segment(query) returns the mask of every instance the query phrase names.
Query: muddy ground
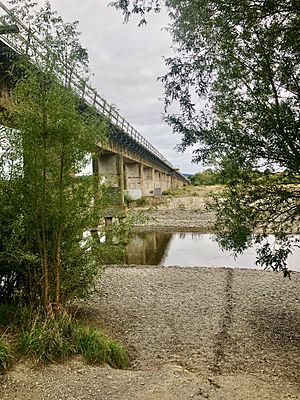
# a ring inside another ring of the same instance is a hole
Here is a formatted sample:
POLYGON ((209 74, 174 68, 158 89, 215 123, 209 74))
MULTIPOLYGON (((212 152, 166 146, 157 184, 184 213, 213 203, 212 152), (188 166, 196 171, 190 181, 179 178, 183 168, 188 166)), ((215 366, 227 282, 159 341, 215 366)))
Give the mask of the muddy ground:
MULTIPOLYGON (((79 304, 78 312, 91 323, 123 343, 130 355, 130 369, 122 371, 105 366, 100 367, 88 366, 77 359, 61 365, 54 365, 42 368, 28 364, 18 364, 6 375, 1 378, 0 389, 0 400, 82 399, 87 400, 171 400, 206 399, 217 400, 300 399, 300 273, 294 273, 291 280, 284 279, 279 275, 271 272, 223 268, 137 267, 108 267, 98 283, 98 292, 89 300, 79 304)), ((149 228, 166 229, 176 227, 201 229, 210 226, 214 216, 205 211, 200 199, 195 196, 194 203, 182 198, 173 199, 148 211, 157 220, 147 224, 149 228)))

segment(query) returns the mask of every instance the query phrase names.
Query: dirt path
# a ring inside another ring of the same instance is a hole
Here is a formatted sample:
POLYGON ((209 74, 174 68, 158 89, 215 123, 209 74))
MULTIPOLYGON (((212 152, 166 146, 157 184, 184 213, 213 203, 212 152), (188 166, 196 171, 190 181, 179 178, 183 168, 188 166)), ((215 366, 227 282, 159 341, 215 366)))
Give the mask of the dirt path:
POLYGON ((28 366, 20 365, 1 380, 0 400, 84 399, 110 400, 168 400, 209 399, 213 400, 300 399, 300 274, 294 273, 291 280, 285 280, 279 275, 269 272, 232 269, 200 268, 172 268, 136 267, 132 268, 108 268, 99 284, 101 294, 80 305, 81 314, 113 336, 121 340, 128 349, 131 357, 131 370, 124 371, 86 366, 77 360, 64 365, 52 366, 42 369, 32 369, 28 366))

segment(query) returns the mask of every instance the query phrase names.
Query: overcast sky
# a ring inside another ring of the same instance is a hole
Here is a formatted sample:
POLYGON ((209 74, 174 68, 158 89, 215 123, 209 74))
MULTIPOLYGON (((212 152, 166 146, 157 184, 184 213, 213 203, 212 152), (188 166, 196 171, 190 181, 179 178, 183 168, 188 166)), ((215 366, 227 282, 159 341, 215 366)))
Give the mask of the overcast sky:
POLYGON ((190 151, 179 153, 173 148, 180 143, 180 136, 175 136, 170 128, 162 120, 163 102, 159 100, 163 95, 163 86, 157 81, 157 77, 163 75, 166 70, 162 56, 171 55, 171 40, 167 32, 161 29, 168 24, 168 16, 164 14, 157 14, 151 17, 148 25, 138 28, 138 19, 132 20, 127 24, 123 24, 123 18, 121 13, 108 6, 109 0, 50 0, 53 10, 57 11, 68 22, 79 20, 79 28, 82 33, 81 42, 88 49, 92 76, 92 85, 111 103, 115 104, 123 116, 176 167, 180 168, 183 173, 193 173, 199 171, 200 166, 191 162, 192 156, 190 151))

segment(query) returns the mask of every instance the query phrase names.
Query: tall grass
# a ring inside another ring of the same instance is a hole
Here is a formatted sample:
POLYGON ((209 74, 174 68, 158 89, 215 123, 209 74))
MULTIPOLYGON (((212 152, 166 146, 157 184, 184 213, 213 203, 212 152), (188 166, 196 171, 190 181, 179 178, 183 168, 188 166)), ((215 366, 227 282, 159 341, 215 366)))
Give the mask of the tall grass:
POLYGON ((0 372, 4 372, 9 366, 12 359, 12 356, 10 348, 1 338, 0 340, 0 372))
POLYGON ((17 337, 17 352, 25 356, 42 363, 46 363, 58 361, 63 361, 74 355, 81 355, 86 362, 90 364, 108 364, 113 367, 124 368, 127 366, 127 359, 125 351, 121 345, 109 339, 94 328, 81 326, 73 317, 64 312, 57 314, 34 313, 29 316, 26 310, 21 318, 21 330, 17 337))
POLYGON ((68 314, 46 314, 42 312, 29 315, 27 321, 24 317, 29 312, 26 310, 22 316, 20 327, 20 331, 17 337, 17 352, 25 356, 33 359, 39 362, 46 363, 65 360, 76 353, 72 338, 75 323, 68 314))
POLYGON ((83 359, 86 363, 99 365, 104 364, 108 364, 113 367, 120 368, 125 368, 128 364, 126 353, 121 345, 108 338, 94 328, 84 326, 78 322, 75 318, 66 312, 54 313, 46 313, 41 310, 40 311, 25 307, 13 307, 0 304, 0 329, 9 333, 12 345, 10 346, 0 337, 0 371, 6 371, 14 357, 18 358, 23 357, 28 358, 42 364, 64 361, 75 355, 81 355, 83 359))
POLYGON ((87 363, 92 364, 97 364, 106 363, 113 367, 122 368, 126 367, 128 364, 127 356, 123 348, 117 343, 107 338, 94 328, 88 327, 77 326, 74 332, 74 339, 75 345, 77 352, 83 356, 87 363))

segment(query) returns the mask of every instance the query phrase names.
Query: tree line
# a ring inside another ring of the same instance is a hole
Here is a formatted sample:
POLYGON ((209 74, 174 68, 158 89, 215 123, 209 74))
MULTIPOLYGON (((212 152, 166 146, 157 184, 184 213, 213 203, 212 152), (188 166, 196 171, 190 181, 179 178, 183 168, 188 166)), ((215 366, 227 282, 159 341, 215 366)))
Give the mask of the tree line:
MULTIPOLYGON (((263 170, 265 171, 253 170, 249 171, 249 176, 250 174, 252 180, 257 182, 263 185, 298 185, 300 178, 300 176, 294 175, 290 175, 287 171, 283 171, 273 172, 268 169, 263 170)), ((231 177, 227 175, 224 170, 214 170, 210 168, 207 168, 188 177, 188 178, 192 185, 196 186, 207 185, 224 185, 230 183, 231 177)))

